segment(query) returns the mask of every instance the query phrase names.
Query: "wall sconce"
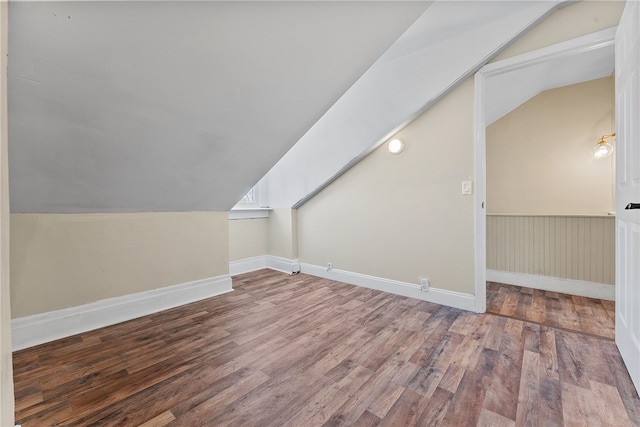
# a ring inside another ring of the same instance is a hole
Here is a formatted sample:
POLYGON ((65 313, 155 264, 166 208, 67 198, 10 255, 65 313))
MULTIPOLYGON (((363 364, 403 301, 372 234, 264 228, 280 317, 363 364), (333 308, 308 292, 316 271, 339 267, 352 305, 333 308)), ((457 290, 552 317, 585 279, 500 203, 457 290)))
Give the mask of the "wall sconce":
POLYGON ((607 139, 612 140, 614 139, 616 134, 612 132, 612 134, 602 136, 598 141, 596 145, 593 149, 592 152, 595 159, 599 159, 607 157, 613 154, 614 150, 613 146, 608 142, 606 141, 607 139))
POLYGON ((396 138, 397 139, 392 139, 388 144, 388 149, 389 153, 396 155, 400 153, 404 150, 404 141, 396 138))

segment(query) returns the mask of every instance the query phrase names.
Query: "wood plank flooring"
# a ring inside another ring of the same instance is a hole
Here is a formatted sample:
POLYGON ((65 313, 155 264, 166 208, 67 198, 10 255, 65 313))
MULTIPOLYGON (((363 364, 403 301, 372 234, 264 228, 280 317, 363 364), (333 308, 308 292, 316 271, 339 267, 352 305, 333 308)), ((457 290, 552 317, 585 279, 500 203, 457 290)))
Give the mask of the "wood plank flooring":
POLYGON ((14 353, 17 422, 25 426, 287 426, 570 426, 575 425, 640 426, 640 401, 612 340, 490 314, 481 315, 300 274, 292 277, 269 269, 234 277, 235 292, 14 353))
POLYGON ((581 332, 587 334, 610 339, 615 339, 615 302, 611 301, 559 293, 528 288, 492 282, 487 282, 487 312, 517 319, 525 320, 547 326, 581 332))

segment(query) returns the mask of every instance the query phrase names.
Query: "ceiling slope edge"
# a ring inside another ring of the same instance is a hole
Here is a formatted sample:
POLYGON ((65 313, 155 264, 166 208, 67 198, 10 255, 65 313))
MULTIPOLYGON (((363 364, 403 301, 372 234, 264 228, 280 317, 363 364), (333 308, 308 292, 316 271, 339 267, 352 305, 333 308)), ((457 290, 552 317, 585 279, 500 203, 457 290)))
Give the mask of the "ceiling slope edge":
POLYGON ((543 20, 562 5, 562 1, 528 3, 525 7, 519 2, 481 2, 463 5, 457 2, 435 2, 398 40, 324 115, 280 160, 264 177, 269 190, 269 205, 276 208, 299 207, 360 161, 392 135, 408 124, 480 68, 522 34, 543 20), (445 39, 429 31, 433 24, 444 22, 455 31, 445 39), (469 26, 469 21, 478 22, 477 16, 482 16, 482 25, 469 26), (416 35, 423 35, 418 44, 416 35))
POLYGON ((544 91, 612 76, 615 62, 615 38, 616 26, 549 46, 543 49, 530 52, 490 64, 481 70, 486 73, 498 68, 510 67, 509 71, 493 75, 486 81, 485 92, 492 95, 487 100, 485 116, 487 127, 521 106, 544 91), (498 90, 506 87, 510 90, 498 90), (526 81, 526 86, 520 83, 526 81))

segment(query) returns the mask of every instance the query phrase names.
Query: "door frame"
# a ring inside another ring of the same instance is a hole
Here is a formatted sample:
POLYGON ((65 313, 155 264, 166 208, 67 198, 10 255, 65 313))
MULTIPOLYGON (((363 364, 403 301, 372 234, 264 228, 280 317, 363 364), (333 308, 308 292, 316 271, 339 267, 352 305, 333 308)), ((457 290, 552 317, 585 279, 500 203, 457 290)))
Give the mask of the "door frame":
MULTIPOLYGON (((486 100, 491 94, 486 93, 487 80, 500 75, 522 69, 543 64, 551 61, 565 58, 614 45, 616 27, 613 27, 510 58, 486 65, 475 74, 474 83, 474 178, 475 184, 474 207, 475 259, 475 311, 483 314, 486 310, 486 211, 485 207, 486 197, 486 121, 485 110, 486 100)), ((501 90, 510 90, 507 86, 501 90)))

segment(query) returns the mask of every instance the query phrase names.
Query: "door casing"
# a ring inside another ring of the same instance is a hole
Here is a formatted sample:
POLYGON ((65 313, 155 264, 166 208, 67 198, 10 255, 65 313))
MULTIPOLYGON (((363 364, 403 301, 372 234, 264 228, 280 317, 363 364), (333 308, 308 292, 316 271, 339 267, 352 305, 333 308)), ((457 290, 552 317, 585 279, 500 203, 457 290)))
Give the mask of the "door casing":
MULTIPOLYGON (((567 59, 573 56, 598 49, 609 48, 615 44, 615 34, 616 28, 614 27, 510 58, 486 65, 475 74, 474 83, 474 173, 475 187, 474 204, 475 260, 475 284, 476 312, 483 314, 486 310, 486 163, 486 119, 485 115, 486 101, 491 94, 486 92, 488 80, 497 76, 561 59, 567 59)), ((509 90, 509 87, 502 87, 501 90, 509 90)))

